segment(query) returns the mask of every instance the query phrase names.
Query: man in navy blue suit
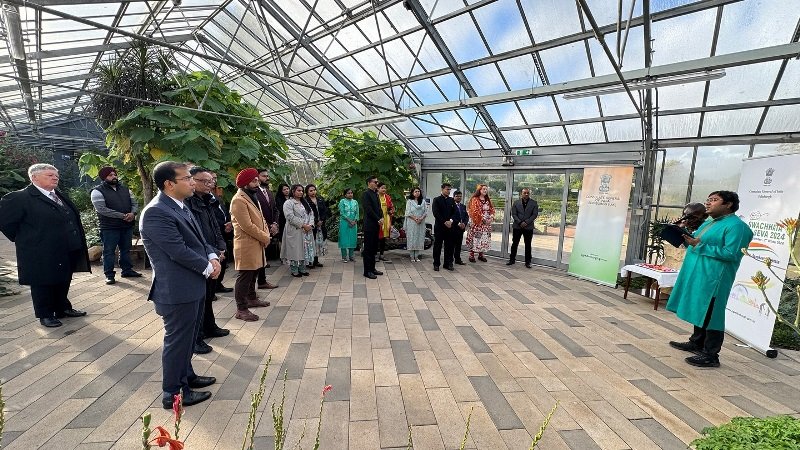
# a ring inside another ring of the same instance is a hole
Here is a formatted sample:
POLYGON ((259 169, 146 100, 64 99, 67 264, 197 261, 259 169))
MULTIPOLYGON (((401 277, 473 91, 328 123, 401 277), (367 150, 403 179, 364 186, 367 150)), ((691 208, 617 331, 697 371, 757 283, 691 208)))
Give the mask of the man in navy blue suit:
POLYGON ((181 393, 184 407, 196 404, 211 398, 211 392, 192 390, 209 386, 216 382, 216 378, 195 375, 191 363, 193 349, 200 327, 206 288, 206 279, 218 277, 221 267, 214 248, 205 241, 202 231, 184 201, 193 194, 195 184, 186 164, 170 161, 164 161, 155 166, 153 173, 154 181, 160 192, 143 210, 140 223, 141 237, 153 269, 153 280, 148 299, 153 301, 156 313, 162 317, 165 330, 162 358, 163 384, 162 406, 170 410, 175 395, 181 393))
POLYGON ((453 238, 454 258, 455 264, 461 265, 465 265, 461 258, 461 252, 464 234, 469 222, 469 216, 465 206, 462 202, 463 194, 460 190, 456 190, 453 197, 456 204, 458 218, 458 222, 454 223, 453 230, 453 238))

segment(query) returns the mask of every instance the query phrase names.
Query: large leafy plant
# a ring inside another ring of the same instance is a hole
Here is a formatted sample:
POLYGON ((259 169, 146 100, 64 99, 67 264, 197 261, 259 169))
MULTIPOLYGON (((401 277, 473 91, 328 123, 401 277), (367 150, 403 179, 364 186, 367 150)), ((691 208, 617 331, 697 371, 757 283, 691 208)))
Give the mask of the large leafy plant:
MULTIPOLYGON (((394 140, 381 139, 372 131, 357 133, 349 129, 336 129, 329 132, 330 147, 326 150, 325 155, 328 159, 323 165, 317 183, 321 194, 332 203, 338 202, 345 188, 354 188, 355 198, 360 201, 361 192, 366 188, 366 177, 373 175, 377 176, 381 182, 386 183, 389 193, 397 210, 396 216, 402 216, 405 208, 405 193, 415 184, 414 173, 414 163, 401 144, 394 140)), ((339 215, 336 207, 330 209, 334 215, 339 215)))
POLYGON ((288 148, 282 135, 264 121, 256 107, 243 100, 239 93, 230 89, 208 71, 174 75, 178 88, 162 93, 170 104, 139 106, 106 129, 106 143, 109 149, 108 156, 86 152, 79 161, 83 172, 94 177, 100 167, 113 161, 122 179, 136 191, 140 190, 145 202, 149 201, 155 193, 150 174, 154 165, 163 160, 189 161, 218 172, 220 186, 227 186, 239 170, 245 167, 258 167, 271 169, 279 164, 286 156, 288 148))

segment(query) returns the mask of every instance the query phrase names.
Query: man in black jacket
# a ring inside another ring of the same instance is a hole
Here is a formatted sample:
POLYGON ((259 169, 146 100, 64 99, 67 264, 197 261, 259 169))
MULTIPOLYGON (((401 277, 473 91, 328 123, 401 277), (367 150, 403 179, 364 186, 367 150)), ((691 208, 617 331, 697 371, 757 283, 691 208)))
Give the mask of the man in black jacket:
POLYGON ((119 263, 122 278, 135 277, 141 277, 141 274, 133 270, 130 254, 132 243, 133 228, 138 204, 128 188, 120 183, 116 171, 113 167, 107 166, 100 169, 98 175, 101 183, 91 191, 91 200, 98 217, 103 248, 103 268, 106 279, 106 284, 115 284, 115 269, 116 249, 119 248, 119 263))
POLYGON ((513 235, 509 261, 505 264, 512 265, 515 263, 520 236, 524 237, 525 249, 525 266, 531 269, 532 253, 531 244, 535 220, 538 216, 538 203, 534 200, 530 198, 530 190, 527 188, 523 188, 520 193, 520 198, 513 203, 511 210, 513 221, 513 226, 512 231, 513 235))
POLYGON ((32 184, 21 190, 9 193, 0 200, 0 230, 10 241, 15 242, 19 285, 30 285, 35 315, 45 327, 58 327, 62 325, 58 318, 86 316, 86 312, 74 309, 67 297, 73 272, 90 272, 85 235, 77 209, 67 196, 56 189, 59 181, 58 169, 48 164, 33 164, 27 171, 32 184))
MULTIPOLYGON (((265 221, 268 224, 270 235, 274 236, 278 234, 279 228, 278 224, 279 214, 276 201, 269 187, 270 180, 268 169, 258 169, 259 173, 258 177, 259 181, 259 187, 255 194, 265 221)), ((273 289, 279 287, 266 280, 266 269, 270 268, 269 259, 270 246, 264 248, 266 265, 257 272, 257 285, 259 289, 273 289)), ((270 243, 274 247, 277 243, 270 243)))
POLYGON ((432 204, 432 210, 435 220, 434 229, 433 262, 435 271, 439 271, 442 247, 444 244, 444 269, 454 271, 453 261, 454 257, 453 232, 453 225, 459 222, 458 210, 454 201, 450 196, 451 185, 448 183, 441 184, 441 195, 433 199, 432 204))
POLYGON ((210 172, 213 182, 212 191, 212 195, 210 203, 226 244, 226 258, 221 262, 222 270, 216 281, 215 293, 228 293, 233 292, 233 288, 225 287, 223 281, 229 261, 233 260, 233 228, 231 218, 228 207, 224 202, 223 196, 224 192, 217 184, 217 173, 210 172))
POLYGON ((378 275, 383 275, 383 272, 376 270, 375 265, 375 258, 377 253, 379 240, 379 229, 383 222, 380 200, 378 199, 377 190, 378 179, 374 175, 367 178, 367 188, 362 195, 361 205, 364 210, 364 224, 363 231, 364 239, 362 253, 364 268, 364 276, 371 279, 376 279, 378 275))
POLYGON ((458 219, 454 224, 452 228, 453 232, 453 250, 455 264, 461 265, 465 265, 461 258, 461 252, 463 240, 463 236, 469 223, 469 216, 467 212, 466 207, 462 202, 463 194, 461 191, 456 190, 453 196, 456 206, 458 219))
MULTIPOLYGON (((190 172, 194 179, 195 183, 194 195, 186 199, 185 203, 193 214, 202 231, 203 236, 207 243, 216 249, 216 253, 222 261, 226 256, 226 245, 213 210, 211 203, 212 196, 211 191, 214 182, 210 172, 206 169, 201 167, 193 167, 190 172)), ((203 341, 203 339, 225 336, 229 334, 229 330, 221 328, 216 324, 212 305, 217 284, 215 279, 208 278, 206 282, 206 290, 203 310, 201 316, 201 327, 194 348, 194 353, 203 354, 211 351, 212 347, 203 341)))

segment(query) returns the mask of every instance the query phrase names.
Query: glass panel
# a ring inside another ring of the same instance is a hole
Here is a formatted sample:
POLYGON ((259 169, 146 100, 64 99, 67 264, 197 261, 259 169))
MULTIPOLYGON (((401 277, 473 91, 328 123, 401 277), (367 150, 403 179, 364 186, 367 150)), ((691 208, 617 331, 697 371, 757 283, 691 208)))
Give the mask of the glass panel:
POLYGON ((567 125, 566 128, 572 144, 593 143, 606 141, 601 123, 585 123, 587 124, 567 125))
POLYGON ((475 150, 480 148, 480 145, 474 137, 467 135, 456 135, 452 137, 459 149, 466 150, 475 150))
POLYGON ((498 62, 501 71, 511 90, 529 89, 536 85, 541 86, 542 84, 535 67, 533 59, 530 55, 525 55, 518 57, 498 62))
POLYGON ((595 97, 586 98, 564 99, 560 97, 555 97, 562 116, 564 120, 575 120, 589 118, 595 118, 600 117, 595 97))
POLYGON ((784 143, 780 144, 760 144, 754 146, 752 157, 756 157, 776 154, 800 152, 800 143, 784 143))
MULTIPOLYGON (((574 242, 575 231, 579 206, 578 202, 582 186, 583 172, 573 172, 569 173, 569 181, 567 197, 567 206, 565 224, 563 236, 561 264, 569 264, 570 255, 573 248, 574 242)), ((626 225, 626 238, 628 229, 626 225)), ((625 255, 624 251, 620 254, 625 255)))
POLYGON ((488 64, 465 70, 464 73, 478 95, 489 95, 508 91, 507 87, 494 64, 488 64))
POLYGON ((558 0, 522 0, 521 3, 527 20, 530 26, 533 37, 539 43, 560 37, 580 32, 581 30, 576 7, 573 2, 558 0), (545 10, 547 14, 538 13, 545 10))
MULTIPOLYGON (((514 173, 512 189, 512 201, 518 200, 521 188, 529 188, 531 192, 531 198, 537 202, 540 212, 534 224, 535 229, 532 245, 532 254, 533 258, 555 263, 557 259, 559 239, 561 231, 561 218, 563 194, 565 179, 565 174, 561 173, 514 173)), ((524 255, 524 242, 521 242, 517 254, 517 259, 524 255)))
POLYGON ((493 54, 505 52, 525 46, 529 46, 531 43, 515 0, 500 0, 474 10, 474 15, 484 36, 489 44, 493 54))
MULTIPOLYGON (((602 107, 603 116, 610 116, 628 114, 637 114, 635 107, 626 93, 615 93, 617 94, 612 94, 600 96, 600 99, 602 107)), ((638 97, 637 92, 633 91, 634 97, 638 102, 638 97)))
POLYGON ((429 17, 434 18, 440 17, 449 13, 460 9, 464 7, 464 3, 463 0, 420 0, 420 3, 429 16, 429 17))
POLYGON ((609 141, 627 141, 640 140, 642 139, 641 126, 641 121, 638 119, 631 119, 629 120, 611 121, 605 122, 605 126, 609 141))
POLYGON ((569 143, 562 127, 544 127, 542 128, 535 128, 531 130, 539 146, 556 145, 565 145, 569 143))
POLYGON ((794 98, 800 97, 800 60, 795 58, 789 60, 781 79, 780 84, 774 96, 775 99, 794 98))
POLYGON ((660 186, 660 195, 657 191, 657 202, 661 205, 669 205, 684 206, 686 199, 694 149, 692 148, 667 148, 663 165, 663 176, 661 175, 662 171, 662 160, 660 154, 657 160, 656 173, 656 177, 661 177, 660 186))
POLYGON ((502 134, 510 145, 513 147, 518 147, 535 146, 536 144, 531 134, 528 130, 512 130, 508 131, 502 131, 502 134))
POLYGON ((711 47, 716 19, 717 10, 713 8, 703 11, 656 22, 652 24, 653 46, 654 51, 652 63, 654 66, 703 58, 711 55, 711 47), (691 39, 686 38, 691 35, 691 39))
POLYGON ((691 196, 691 202, 705 202, 709 193, 718 190, 736 190, 738 186, 743 159, 749 154, 749 146, 712 146, 710 147, 699 147, 697 152, 691 196))
MULTIPOLYGON (((643 30, 641 26, 630 29, 623 57, 622 70, 625 71, 629 70, 640 69, 644 67, 643 30)), ((613 74, 614 71, 605 53, 597 40, 592 38, 589 42, 593 65, 596 76, 602 75, 613 74)), ((607 43, 610 49, 615 49, 617 37, 616 33, 610 33, 604 36, 607 43)), ((607 10, 616 12, 616 8, 606 8, 607 10)), ((612 21, 616 25, 616 13, 612 21)), ((638 6, 642 2, 637 2, 638 6)))
POLYGON ((756 108, 751 109, 709 112, 705 114, 702 130, 702 136, 731 135, 753 134, 761 117, 764 108, 756 108))
POLYGON ((662 139, 670 138, 691 137, 697 136, 699 124, 700 114, 683 114, 681 115, 675 115, 663 116, 658 118, 658 137, 662 139))
POLYGON ((489 55, 488 51, 481 38, 469 14, 463 14, 436 25, 436 27, 449 50, 458 62, 464 62, 476 60, 489 55))
MULTIPOLYGON (((503 236, 505 213, 506 179, 506 173, 497 174, 493 174, 466 172, 466 190, 464 190, 464 203, 468 204, 469 199, 476 189, 479 184, 486 184, 489 188, 489 197, 495 210, 494 221, 492 225, 491 240, 491 252, 501 252, 501 245, 503 236)), ((466 247, 464 251, 470 251, 466 247)))
POLYGON ((726 68, 726 77, 710 81, 707 105, 722 105, 756 101, 763 101, 767 100, 777 75, 780 65, 780 61, 726 68))
POLYGON ((658 87, 655 92, 653 101, 658 103, 656 105, 660 111, 664 111, 687 108, 701 107, 705 90, 706 82, 697 82, 671 86, 658 87))
POLYGON ((580 79, 590 78, 591 74, 588 63, 588 59, 584 44, 581 42, 561 46, 539 52, 545 70, 550 83, 553 84, 580 79))
POLYGON ((749 0, 749 1, 725 5, 719 32, 719 41, 716 54, 724 54, 783 44, 791 41, 800 13, 800 0, 786 0, 782 1, 764 0, 749 0))
POLYGON ((538 98, 530 99, 517 102, 526 120, 530 124, 552 123, 560 121, 559 117, 552 100, 550 97, 540 97, 538 98))
POLYGON ((800 105, 786 105, 784 106, 776 106, 770 108, 766 116, 761 132, 762 133, 795 132, 800 131, 800 105))
POLYGON ((498 126, 503 127, 521 126, 525 124, 521 116, 514 103, 501 103, 503 104, 489 105, 485 107, 498 126))

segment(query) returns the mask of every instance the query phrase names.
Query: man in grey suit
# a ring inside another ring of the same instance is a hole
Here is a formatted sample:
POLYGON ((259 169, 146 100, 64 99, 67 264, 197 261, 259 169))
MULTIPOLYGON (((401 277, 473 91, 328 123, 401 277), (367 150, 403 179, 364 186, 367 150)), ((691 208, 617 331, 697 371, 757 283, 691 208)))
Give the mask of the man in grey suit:
POLYGON ((511 209, 513 219, 512 242, 509 261, 505 265, 513 265, 515 262, 520 236, 524 237, 525 247, 525 266, 531 269, 532 253, 531 244, 535 220, 538 216, 538 203, 534 200, 530 199, 530 190, 527 188, 523 188, 520 193, 520 198, 514 202, 511 209))
POLYGON ((201 318, 206 290, 206 278, 218 278, 221 267, 214 248, 205 241, 202 231, 184 201, 193 194, 195 184, 186 164, 170 161, 164 161, 155 166, 153 173, 154 181, 160 192, 143 210, 140 223, 141 237, 153 269, 153 281, 148 299, 153 301, 156 313, 162 317, 165 330, 162 358, 163 388, 162 407, 170 410, 175 395, 182 393, 184 407, 210 399, 211 392, 191 390, 215 384, 216 378, 195 375, 191 363, 193 349, 201 324, 201 318))

